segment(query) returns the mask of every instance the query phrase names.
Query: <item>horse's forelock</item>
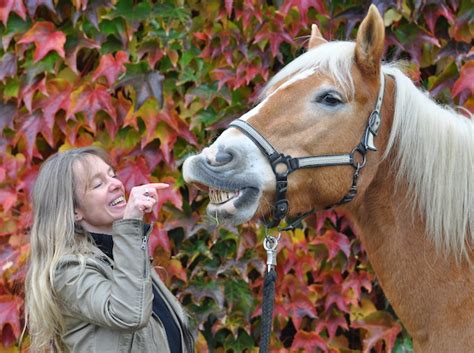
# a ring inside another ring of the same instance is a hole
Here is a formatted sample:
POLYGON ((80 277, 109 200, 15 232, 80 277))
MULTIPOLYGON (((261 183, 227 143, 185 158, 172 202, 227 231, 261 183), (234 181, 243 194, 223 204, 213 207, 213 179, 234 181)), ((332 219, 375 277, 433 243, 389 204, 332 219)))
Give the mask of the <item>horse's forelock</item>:
POLYGON ((288 80, 293 76, 308 70, 317 70, 326 74, 333 78, 335 82, 342 90, 347 99, 353 97, 354 93, 354 84, 351 73, 352 68, 354 61, 354 53, 355 43, 351 42, 343 42, 333 41, 316 47, 303 54, 288 64, 269 81, 263 89, 260 95, 260 99, 265 98, 268 94, 270 89, 276 85, 288 80))

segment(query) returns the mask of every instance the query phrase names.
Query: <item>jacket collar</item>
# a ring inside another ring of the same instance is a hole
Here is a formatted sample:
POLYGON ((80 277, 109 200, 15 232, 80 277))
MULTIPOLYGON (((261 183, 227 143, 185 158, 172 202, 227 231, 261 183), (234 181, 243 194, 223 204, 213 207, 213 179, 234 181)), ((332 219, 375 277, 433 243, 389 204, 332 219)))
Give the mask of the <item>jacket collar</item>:
MULTIPOLYGON (((90 234, 94 241, 96 246, 108 257, 113 260, 113 244, 114 246, 113 240, 113 236, 109 234, 96 233, 90 232, 90 234)), ((151 227, 149 224, 144 224, 143 227, 143 235, 147 235, 151 227)))

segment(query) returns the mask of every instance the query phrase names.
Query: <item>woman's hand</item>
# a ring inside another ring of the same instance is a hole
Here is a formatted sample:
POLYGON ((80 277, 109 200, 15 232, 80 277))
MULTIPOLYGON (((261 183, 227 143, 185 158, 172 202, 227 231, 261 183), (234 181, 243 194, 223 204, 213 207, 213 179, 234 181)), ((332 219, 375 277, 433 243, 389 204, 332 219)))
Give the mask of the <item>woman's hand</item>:
POLYGON ((142 220, 145 213, 150 213, 157 202, 158 198, 157 190, 162 189, 169 187, 169 185, 164 183, 151 183, 132 188, 129 197, 124 213, 123 219, 137 219, 142 220))

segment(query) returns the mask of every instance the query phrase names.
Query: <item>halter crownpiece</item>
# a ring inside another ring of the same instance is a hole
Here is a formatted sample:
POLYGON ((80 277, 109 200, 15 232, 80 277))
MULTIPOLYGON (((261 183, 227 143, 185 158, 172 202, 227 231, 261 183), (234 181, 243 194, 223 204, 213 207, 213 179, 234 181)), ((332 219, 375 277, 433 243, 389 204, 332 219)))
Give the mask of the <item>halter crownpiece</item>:
POLYGON ((374 109, 370 115, 368 123, 360 142, 350 153, 344 154, 313 156, 295 158, 279 152, 253 127, 248 122, 238 119, 234 120, 229 126, 238 129, 251 139, 267 158, 271 165, 276 178, 276 200, 273 213, 273 220, 266 226, 270 228, 277 226, 281 221, 287 215, 289 206, 286 194, 288 187, 288 175, 298 169, 345 165, 350 165, 355 168, 351 187, 346 195, 337 203, 331 207, 349 202, 356 196, 357 190, 357 182, 361 169, 365 166, 366 160, 366 154, 368 150, 377 151, 376 147, 374 143, 374 139, 377 135, 381 124, 381 109, 384 95, 385 83, 385 79, 383 73, 380 74, 380 87, 374 109), (361 160, 357 161, 356 154, 360 156, 361 160))

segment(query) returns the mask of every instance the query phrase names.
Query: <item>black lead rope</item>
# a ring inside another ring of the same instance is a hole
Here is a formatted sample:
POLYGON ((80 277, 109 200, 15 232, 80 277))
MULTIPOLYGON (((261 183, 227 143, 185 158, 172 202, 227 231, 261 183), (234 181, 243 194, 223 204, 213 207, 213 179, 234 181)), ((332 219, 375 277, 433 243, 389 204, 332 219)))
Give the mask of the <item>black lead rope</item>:
POLYGON ((281 236, 281 233, 276 237, 269 235, 267 231, 264 241, 264 248, 267 253, 267 271, 265 272, 263 288, 263 297, 261 323, 261 339, 259 353, 266 353, 268 350, 271 335, 273 318, 273 312, 275 293, 275 283, 277 278, 277 274, 275 270, 278 243, 281 236))
MULTIPOLYGON (((273 220, 267 224, 267 228, 277 227, 287 214, 289 207, 286 195, 288 188, 288 175, 298 169, 334 166, 349 165, 355 168, 350 189, 342 199, 331 207, 349 202, 357 195, 357 183, 361 169, 366 165, 366 154, 369 150, 376 151, 374 140, 378 133, 381 123, 381 108, 383 100, 385 84, 385 77, 381 72, 380 87, 374 109, 368 118, 368 123, 360 142, 351 153, 302 157, 296 158, 279 152, 252 126, 247 121, 236 119, 228 126, 236 128, 242 132, 259 148, 269 161, 276 178, 276 199, 273 214, 273 220)), ((272 318, 275 294, 275 283, 277 276, 275 269, 278 243, 282 231, 293 230, 297 224, 313 210, 305 213, 287 227, 278 229, 279 233, 278 237, 270 236, 267 231, 264 241, 264 247, 267 253, 267 270, 264 277, 261 329, 260 353, 267 353, 269 345, 272 327, 272 318)))
POLYGON ((273 311, 275 292, 275 283, 277 278, 277 274, 274 268, 266 272, 264 277, 263 292, 263 302, 262 306, 261 327, 261 337, 259 351, 261 353, 266 353, 268 350, 272 329, 273 315, 273 311))

